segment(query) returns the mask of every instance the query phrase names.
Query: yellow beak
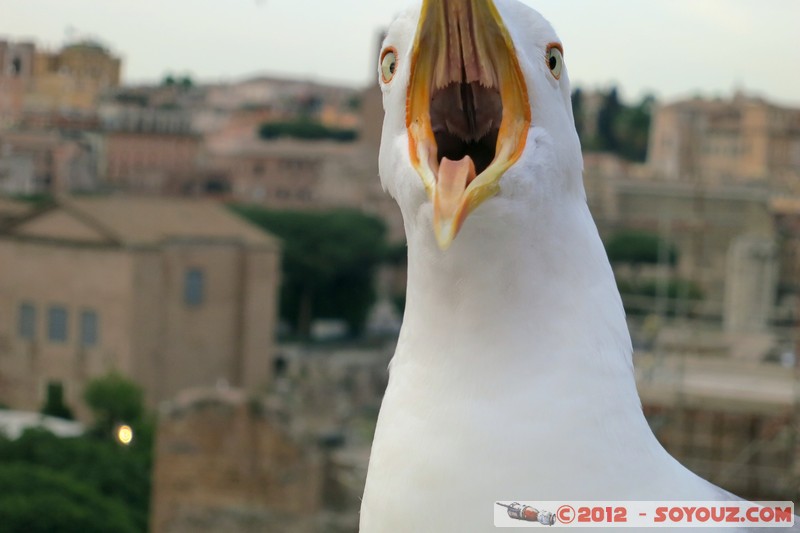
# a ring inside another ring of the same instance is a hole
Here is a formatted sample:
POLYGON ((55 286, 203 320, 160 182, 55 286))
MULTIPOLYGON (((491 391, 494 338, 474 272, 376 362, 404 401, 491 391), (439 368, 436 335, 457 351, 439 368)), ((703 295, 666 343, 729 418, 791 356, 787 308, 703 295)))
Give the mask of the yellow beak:
POLYGON ((421 178, 434 207, 434 230, 440 249, 445 250, 450 246, 468 215, 486 200, 499 192, 499 181, 505 171, 519 159, 525 146, 531 121, 531 113, 526 85, 511 38, 492 0, 424 0, 411 57, 411 72, 407 96, 406 121, 411 161, 421 178))

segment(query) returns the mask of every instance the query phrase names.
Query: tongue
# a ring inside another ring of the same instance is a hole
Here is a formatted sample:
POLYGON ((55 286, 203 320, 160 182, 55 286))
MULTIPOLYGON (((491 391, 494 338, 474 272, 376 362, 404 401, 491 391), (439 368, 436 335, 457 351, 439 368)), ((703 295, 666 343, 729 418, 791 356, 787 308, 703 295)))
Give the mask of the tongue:
POLYGON ((441 161, 437 178, 437 198, 439 199, 440 209, 444 212, 454 212, 460 202, 461 197, 469 183, 476 177, 476 171, 474 163, 470 156, 468 155, 456 162, 445 157, 441 161))
POLYGON ((434 203, 434 222, 437 227, 447 233, 453 232, 453 236, 460 226, 466 213, 464 209, 464 194, 468 185, 476 176, 476 170, 473 160, 468 155, 460 160, 454 161, 444 157, 439 166, 434 203))

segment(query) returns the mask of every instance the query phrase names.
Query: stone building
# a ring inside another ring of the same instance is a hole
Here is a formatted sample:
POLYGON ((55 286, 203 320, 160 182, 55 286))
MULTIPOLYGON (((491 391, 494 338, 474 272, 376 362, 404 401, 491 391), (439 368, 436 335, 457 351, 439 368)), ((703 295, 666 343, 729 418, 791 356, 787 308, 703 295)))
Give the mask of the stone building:
POLYGON ((659 106, 655 110, 650 134, 647 163, 657 177, 673 181, 701 182, 707 185, 730 184, 760 185, 775 190, 800 191, 800 109, 779 106, 759 98, 749 97, 738 92, 731 100, 709 100, 697 98, 659 106))
POLYGON ((161 409, 156 439, 150 529, 155 533, 216 532, 238 533, 272 531, 291 533, 347 533, 357 530, 360 501, 366 477, 370 446, 380 403, 388 377, 386 369, 395 347, 392 343, 367 347, 283 345, 275 359, 273 380, 265 394, 253 395, 225 386, 185 391, 161 409))
POLYGON ((212 168, 228 176, 231 197, 238 202, 261 204, 267 207, 289 209, 317 208, 328 207, 332 204, 356 205, 362 201, 362 166, 353 144, 346 144, 330 141, 311 142, 291 139, 281 139, 267 142, 259 141, 247 142, 228 147, 222 147, 210 156, 212 168), (330 178, 336 180, 336 186, 326 194, 321 189, 330 178), (329 196, 339 196, 338 200, 329 196))
POLYGON ((796 393, 800 384, 800 376, 794 368, 777 364, 710 356, 694 350, 689 352, 654 355, 638 353, 635 360, 637 383, 645 414, 657 438, 674 457, 698 475, 742 497, 758 501, 791 500, 800 503, 800 448, 795 447, 799 437, 800 401, 796 393))
POLYGON ((280 419, 269 412, 264 404, 238 390, 219 388, 186 391, 163 408, 160 416, 156 441, 150 528, 153 533, 199 533, 224 531, 234 533, 277 531, 288 533, 313 533, 317 531, 332 531, 329 527, 319 528, 324 476, 324 464, 319 450, 315 445, 295 436, 280 419))
POLYGON ((107 132, 103 137, 103 153, 104 183, 114 189, 158 194, 179 191, 185 183, 191 182, 199 167, 202 143, 199 136, 189 133, 177 133, 166 131, 122 131, 107 132))
POLYGON ((186 388, 225 382, 253 391, 269 382, 276 312, 280 252, 278 241, 212 202, 114 197, 67 199, 18 219, 0 230, 0 378, 0 401, 14 408, 36 410, 42 405, 48 385, 62 385, 67 403, 81 416, 86 414, 80 398, 88 379, 116 370, 143 386, 148 404, 152 406, 186 388))
POLYGON ((728 255, 724 301, 724 327, 728 332, 765 332, 774 314, 778 272, 778 258, 777 247, 773 239, 747 235, 743 235, 734 240, 731 244, 728 255))
POLYGON ((114 56, 100 44, 88 40, 71 44, 57 51, 39 51, 34 55, 33 74, 33 91, 25 96, 25 107, 30 110, 61 109, 88 111, 93 110, 102 91, 119 86, 121 77, 121 59, 114 56))
POLYGON ((24 100, 26 93, 30 90, 34 64, 35 44, 28 42, 21 42, 15 43, 0 39, 0 130, 6 125, 12 124, 21 117, 24 107, 24 100))
POLYGON ((30 211, 30 205, 22 202, 16 201, 0 196, 0 227, 11 222, 12 221, 25 215, 30 211))
POLYGON ((94 190, 97 185, 97 174, 99 154, 88 135, 61 133, 55 130, 8 130, 0 134, 0 192, 9 194, 61 193, 94 190))
POLYGON ((121 77, 121 60, 99 44, 89 41, 76 42, 56 51, 40 50, 31 42, 13 42, 0 39, 0 125, 16 123, 27 111, 56 111, 87 112, 93 110, 99 96, 103 91, 119 86, 121 77))
MULTIPOLYGON (((607 237, 619 231, 635 230, 658 236, 677 247, 678 261, 674 274, 683 279, 693 281, 704 293, 704 303, 693 311, 710 318, 721 319, 723 312, 727 283, 738 283, 727 275, 730 250, 741 237, 755 238, 772 243, 776 240, 775 221, 771 206, 771 197, 768 192, 741 186, 708 187, 687 183, 649 180, 640 175, 642 169, 625 163, 612 156, 587 156, 585 179, 588 202, 601 234, 607 237)), ((773 293, 777 282, 774 277, 766 276, 770 281, 773 293)))
POLYGON ((115 189, 159 194, 178 191, 183 183, 190 181, 200 168, 202 145, 202 139, 192 131, 190 114, 182 109, 164 109, 150 106, 161 95, 154 89, 153 94, 122 92, 100 106, 99 111, 103 131, 100 137, 99 150, 101 154, 99 171, 106 186, 115 189))
POLYGON ((798 308, 800 312, 800 198, 774 198, 771 205, 776 225, 780 257, 779 262, 781 270, 780 275, 780 285, 779 289, 781 293, 792 293, 798 296, 798 308))
POLYGON ((389 239, 396 242, 404 238, 402 219, 396 204, 382 189, 377 172, 377 150, 371 141, 344 143, 332 141, 308 141, 292 139, 278 139, 273 141, 241 141, 217 144, 208 155, 208 162, 214 181, 222 181, 229 197, 236 202, 258 204, 269 208, 307 210, 342 208, 358 209, 382 219, 387 223, 389 239))

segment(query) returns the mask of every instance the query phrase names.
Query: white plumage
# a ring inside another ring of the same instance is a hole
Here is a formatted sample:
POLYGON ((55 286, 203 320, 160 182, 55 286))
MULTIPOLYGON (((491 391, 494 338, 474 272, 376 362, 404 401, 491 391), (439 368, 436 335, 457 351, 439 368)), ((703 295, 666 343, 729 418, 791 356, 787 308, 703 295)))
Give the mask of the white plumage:
MULTIPOLYGON (((653 435, 643 415, 634 380, 631 345, 621 302, 607 257, 586 204, 582 180, 582 156, 574 125, 566 67, 556 80, 544 59, 549 44, 560 42, 551 25, 536 12, 515 0, 495 0, 495 5, 511 37, 527 90, 532 119, 521 155, 499 179, 499 192, 473 209, 446 251, 437 246, 431 194, 410 156, 407 104, 413 50, 421 11, 419 7, 400 15, 390 27, 384 45, 398 52, 392 80, 382 83, 385 113, 379 168, 383 184, 402 209, 408 244, 408 289, 405 317, 375 435, 361 513, 361 533, 493 532, 493 504, 500 500, 725 500, 733 497, 689 472, 665 452, 653 435)), ((487 0, 457 0, 467 6, 487 0)))

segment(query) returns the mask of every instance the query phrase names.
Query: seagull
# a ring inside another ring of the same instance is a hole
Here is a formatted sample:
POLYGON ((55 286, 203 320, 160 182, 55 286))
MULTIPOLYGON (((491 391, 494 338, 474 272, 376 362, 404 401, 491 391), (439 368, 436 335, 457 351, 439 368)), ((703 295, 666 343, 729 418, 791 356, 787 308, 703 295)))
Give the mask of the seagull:
POLYGON ((401 208, 408 245, 408 279, 405 315, 373 441, 360 517, 361 533, 494 532, 493 511, 496 501, 730 500, 735 497, 688 471, 662 448, 647 424, 635 384, 630 337, 614 276, 587 204, 582 179, 582 154, 574 124, 564 46, 549 23, 537 12, 516 0, 428 0, 398 16, 388 29, 377 63, 385 113, 379 159, 381 183, 401 208))

